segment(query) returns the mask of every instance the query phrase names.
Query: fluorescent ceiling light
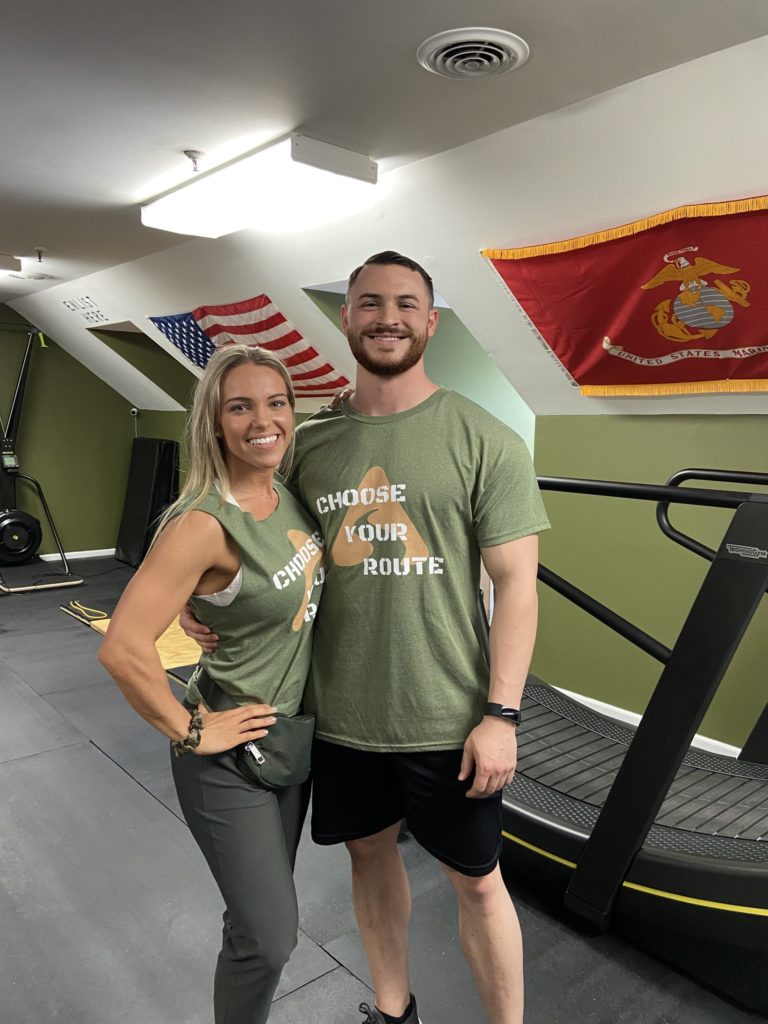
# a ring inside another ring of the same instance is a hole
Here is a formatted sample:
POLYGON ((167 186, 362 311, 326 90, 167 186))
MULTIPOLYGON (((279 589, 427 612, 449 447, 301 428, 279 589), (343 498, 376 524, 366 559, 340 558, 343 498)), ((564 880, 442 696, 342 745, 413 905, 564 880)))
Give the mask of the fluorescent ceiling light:
POLYGON ((17 273, 21 271, 21 260, 9 254, 0 253, 0 272, 13 272, 17 273))
POLYGON ((141 221, 146 226, 184 234, 216 238, 247 227, 273 232, 287 232, 317 227, 356 213, 379 197, 372 185, 377 181, 377 165, 365 156, 301 136, 293 136, 193 179, 182 186, 142 206, 141 221))

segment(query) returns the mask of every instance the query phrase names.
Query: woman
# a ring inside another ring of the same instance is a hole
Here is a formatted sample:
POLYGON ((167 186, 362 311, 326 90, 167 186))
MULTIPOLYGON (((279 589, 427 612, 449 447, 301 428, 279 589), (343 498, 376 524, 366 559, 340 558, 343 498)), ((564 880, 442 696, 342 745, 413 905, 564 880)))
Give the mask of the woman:
POLYGON ((225 900, 223 943, 214 979, 215 1024, 260 1024, 266 1020, 279 976, 297 941, 297 910, 292 870, 308 798, 307 783, 271 790, 244 773, 243 744, 262 744, 266 752, 277 713, 294 717, 300 704, 311 653, 311 628, 323 575, 321 539, 311 518, 273 475, 291 462, 294 400, 290 379, 281 362, 265 351, 234 344, 215 353, 197 387, 187 427, 188 473, 180 499, 164 515, 152 548, 118 603, 99 657, 135 710, 171 740, 173 776, 183 812, 225 900), (222 637, 217 651, 204 655, 182 705, 173 696, 154 644, 188 599, 198 617, 222 637))

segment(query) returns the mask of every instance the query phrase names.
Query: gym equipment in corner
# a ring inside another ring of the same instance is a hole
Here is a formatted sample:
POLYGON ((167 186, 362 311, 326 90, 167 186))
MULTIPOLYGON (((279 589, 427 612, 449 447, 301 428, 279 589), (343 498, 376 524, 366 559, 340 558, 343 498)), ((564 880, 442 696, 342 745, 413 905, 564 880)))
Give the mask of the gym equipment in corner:
POLYGON ((27 341, 12 400, 7 425, 0 419, 0 565, 13 566, 24 564, 34 558, 42 540, 42 529, 38 519, 17 507, 16 486, 18 480, 24 480, 34 487, 61 559, 63 572, 49 574, 44 580, 9 586, 0 574, 0 593, 9 594, 81 585, 84 579, 72 573, 40 483, 34 478, 21 472, 16 447, 22 405, 30 364, 34 337, 39 337, 41 347, 45 347, 42 333, 35 328, 16 325, 4 325, 10 329, 21 329, 27 331, 27 341))
POLYGON ((136 437, 133 442, 124 508, 116 544, 115 559, 137 568, 149 548, 158 520, 167 507, 175 501, 179 492, 178 481, 179 447, 177 442, 167 439, 136 437))
POLYGON ((657 522, 668 538, 712 563, 672 650, 544 565, 539 567, 539 580, 665 666, 639 724, 635 729, 607 717, 531 676, 525 686, 516 775, 502 797, 506 868, 534 877, 563 898, 566 907, 599 931, 612 926, 718 992, 762 1014, 768 1013, 768 709, 762 711, 738 758, 712 753, 690 745, 768 585, 768 493, 680 486, 687 479, 768 488, 768 474, 709 469, 685 469, 663 485, 540 477, 541 489, 657 502, 657 522), (670 503, 733 509, 733 517, 717 551, 672 527, 667 511, 670 503))

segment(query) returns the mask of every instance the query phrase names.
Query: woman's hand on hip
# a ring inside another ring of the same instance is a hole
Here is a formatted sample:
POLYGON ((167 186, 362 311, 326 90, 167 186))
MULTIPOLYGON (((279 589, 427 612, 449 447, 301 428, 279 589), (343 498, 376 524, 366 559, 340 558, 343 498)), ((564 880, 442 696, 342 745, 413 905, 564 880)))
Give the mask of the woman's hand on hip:
POLYGON ((221 712, 211 712, 200 709, 203 726, 200 743, 194 752, 198 754, 215 754, 224 752, 244 743, 261 739, 268 734, 268 727, 276 722, 274 715, 277 709, 268 705, 260 704, 251 704, 221 712))

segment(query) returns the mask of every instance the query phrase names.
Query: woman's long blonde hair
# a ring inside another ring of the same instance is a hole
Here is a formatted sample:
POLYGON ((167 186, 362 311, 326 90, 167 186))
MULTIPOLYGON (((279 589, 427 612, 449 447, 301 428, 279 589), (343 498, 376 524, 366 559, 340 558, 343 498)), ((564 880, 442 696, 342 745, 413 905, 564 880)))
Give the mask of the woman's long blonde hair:
MULTIPOLYGON (((221 439, 217 436, 221 401, 221 385, 224 377, 229 371, 247 363, 272 369, 282 377, 291 408, 295 411, 295 397, 290 376, 282 361, 270 352, 262 348, 236 344, 220 348, 211 357, 195 388, 192 405, 186 422, 183 441, 188 464, 185 482, 178 499, 166 510, 159 520, 155 537, 161 532, 171 519, 189 512, 200 504, 214 486, 218 489, 224 501, 229 493, 230 485, 221 439)), ((290 471, 294 448, 293 434, 290 444, 278 468, 281 475, 286 476, 290 471)))

